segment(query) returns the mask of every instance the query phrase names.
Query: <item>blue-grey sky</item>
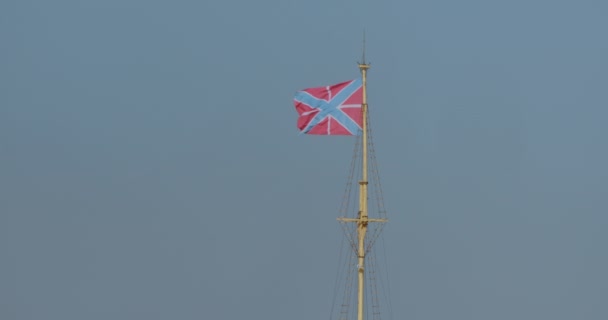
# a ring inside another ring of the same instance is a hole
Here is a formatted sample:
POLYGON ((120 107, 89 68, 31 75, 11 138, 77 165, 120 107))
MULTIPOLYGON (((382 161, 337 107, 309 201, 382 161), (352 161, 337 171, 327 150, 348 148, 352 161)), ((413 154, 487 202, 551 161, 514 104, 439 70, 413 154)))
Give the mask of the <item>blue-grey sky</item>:
POLYGON ((604 1, 446 1, 302 1, 284 0, 240 1, 149 1, 135 0, 73 1, 7 0, 0 2, 0 318, 4 320, 207 319, 328 319, 341 234, 336 219, 353 146, 351 137, 298 136, 292 98, 296 90, 356 78, 363 29, 367 29, 370 101, 377 154, 390 221, 385 232, 394 320, 608 319, 608 234, 608 130, 605 124, 608 114, 608 3, 604 1))

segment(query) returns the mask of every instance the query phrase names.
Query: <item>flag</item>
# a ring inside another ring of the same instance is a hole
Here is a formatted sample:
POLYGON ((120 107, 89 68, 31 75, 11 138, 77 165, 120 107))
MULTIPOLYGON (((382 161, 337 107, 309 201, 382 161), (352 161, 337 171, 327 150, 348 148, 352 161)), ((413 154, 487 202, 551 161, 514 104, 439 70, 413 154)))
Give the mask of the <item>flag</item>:
POLYGON ((294 100, 295 108, 299 115, 297 122, 297 126, 300 131, 305 134, 326 135, 360 135, 362 126, 362 112, 361 108, 362 100, 362 80, 359 78, 352 80, 323 87, 310 88, 299 91, 295 94, 294 100))

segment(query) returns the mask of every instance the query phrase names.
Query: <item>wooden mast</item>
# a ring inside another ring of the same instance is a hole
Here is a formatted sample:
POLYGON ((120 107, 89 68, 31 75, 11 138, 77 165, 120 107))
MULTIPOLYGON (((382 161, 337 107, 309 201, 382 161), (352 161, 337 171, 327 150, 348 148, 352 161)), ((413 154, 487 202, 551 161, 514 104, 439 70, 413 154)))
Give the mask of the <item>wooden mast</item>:
POLYGON ((367 125, 368 115, 367 92, 367 70, 371 67, 365 60, 365 35, 364 33, 363 46, 363 53, 362 62, 358 64, 362 78, 362 145, 362 178, 359 182, 359 209, 357 218, 338 218, 339 221, 356 223, 357 227, 357 253, 358 262, 357 266, 358 280, 357 309, 357 320, 364 320, 364 315, 365 285, 364 281, 365 277, 365 258, 366 254, 365 239, 369 222, 387 222, 387 219, 373 219, 368 217, 368 130, 367 125))

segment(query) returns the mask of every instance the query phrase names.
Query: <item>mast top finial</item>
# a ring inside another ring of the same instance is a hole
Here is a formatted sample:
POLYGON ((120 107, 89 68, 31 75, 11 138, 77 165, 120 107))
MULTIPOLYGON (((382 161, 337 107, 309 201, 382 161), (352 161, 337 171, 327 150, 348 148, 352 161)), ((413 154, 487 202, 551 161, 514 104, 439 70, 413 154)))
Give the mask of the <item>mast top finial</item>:
POLYGON ((366 64, 366 59, 365 55, 366 47, 366 37, 365 28, 363 31, 363 43, 362 60, 362 64, 366 64))
POLYGON ((366 33, 364 28, 363 33, 363 39, 362 56, 362 60, 359 64, 359 68, 362 69, 367 69, 369 68, 369 64, 366 61, 366 33))

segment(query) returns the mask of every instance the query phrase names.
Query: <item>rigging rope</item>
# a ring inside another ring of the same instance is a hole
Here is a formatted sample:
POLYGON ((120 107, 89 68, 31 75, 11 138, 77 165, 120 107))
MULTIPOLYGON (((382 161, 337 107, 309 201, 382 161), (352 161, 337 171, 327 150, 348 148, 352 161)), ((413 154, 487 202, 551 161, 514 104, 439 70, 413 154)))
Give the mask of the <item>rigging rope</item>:
MULTIPOLYGON (((356 286, 358 240, 356 223, 341 222, 339 222, 344 235, 340 251, 338 274, 343 271, 343 278, 336 277, 333 302, 331 309, 330 320, 348 320, 350 315, 356 316, 356 302, 351 305, 351 301, 356 301, 357 290, 353 290, 356 286), (337 298, 339 288, 343 288, 343 297, 339 308, 336 308, 337 298)), ((364 245, 366 253, 365 263, 366 267, 365 278, 366 290, 364 294, 366 319, 381 320, 382 310, 386 310, 390 319, 392 319, 392 307, 390 298, 389 280, 384 281, 383 273, 378 266, 377 250, 371 250, 379 237, 382 238, 379 246, 386 246, 382 234, 385 223, 369 223, 369 234, 364 245)), ((378 167, 372 135, 372 129, 368 111, 367 115, 368 153, 369 190, 369 209, 369 218, 387 219, 387 213, 384 203, 383 191, 381 186, 378 167)), ((340 210, 340 217, 358 218, 358 188, 352 188, 361 180, 362 160, 361 139, 356 138, 350 167, 340 210)), ((386 251, 383 247, 379 254, 384 256, 383 266, 387 271, 386 251)), ((388 272, 384 275, 388 277, 388 272)))

